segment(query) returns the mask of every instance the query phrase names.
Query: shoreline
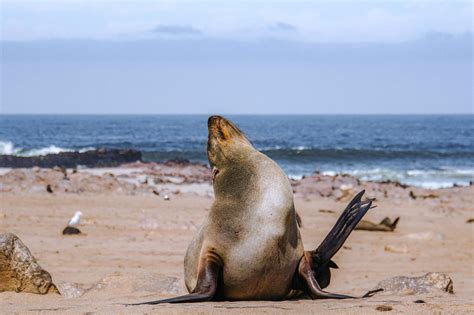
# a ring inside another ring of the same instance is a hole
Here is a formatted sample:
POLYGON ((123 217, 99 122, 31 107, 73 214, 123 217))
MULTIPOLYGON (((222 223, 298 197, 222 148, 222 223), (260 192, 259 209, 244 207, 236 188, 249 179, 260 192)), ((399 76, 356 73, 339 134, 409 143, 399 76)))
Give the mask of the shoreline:
MULTIPOLYGON (((184 160, 170 160, 163 162, 138 162, 122 164, 117 166, 87 168, 89 167, 69 168, 58 167, 46 168, 35 167, 27 168, 6 168, 0 167, 0 194, 49 194, 53 195, 74 194, 89 194, 133 195, 144 196, 148 195, 161 196, 183 195, 202 196, 209 198, 213 198, 211 171, 206 164, 184 160)), ((365 181, 349 174, 333 174, 329 175, 324 172, 315 171, 310 175, 296 179, 290 176, 288 178, 293 189, 295 198, 326 198, 343 202, 350 199, 353 195, 362 189, 366 190, 366 195, 377 200, 394 199, 430 200, 431 204, 441 204, 445 205, 450 202, 445 195, 470 194, 474 192, 474 186, 472 182, 467 186, 455 185, 451 187, 433 189, 404 184, 397 181, 388 180, 380 181, 365 181)))
MULTIPOLYGON (((466 165, 457 167, 448 165, 428 168, 418 165, 406 169, 396 163, 392 165, 389 161, 373 161, 366 165, 353 165, 347 168, 341 168, 337 163, 331 166, 327 164, 317 165, 318 158, 316 155, 313 163, 308 160, 306 154, 313 149, 301 147, 290 149, 281 149, 285 151, 292 150, 293 160, 280 160, 268 152, 262 151, 278 162, 290 179, 298 180, 318 172, 324 175, 333 176, 349 175, 367 182, 395 182, 420 188, 431 189, 446 188, 460 186, 471 186, 474 182, 474 168, 466 165)), ((173 153, 158 153, 129 149, 97 149, 89 148, 85 150, 73 150, 60 148, 53 145, 47 148, 34 150, 36 155, 0 154, 0 168, 30 168, 35 167, 52 168, 56 166, 68 168, 92 168, 119 167, 124 164, 136 162, 163 164, 169 161, 192 165, 207 165, 207 160, 187 157, 185 152, 177 151, 173 153)), ((0 149, 3 142, 3 150, 15 152, 13 143, 0 141, 0 149)), ((347 157, 348 152, 338 152, 337 156, 347 157)), ((328 159, 327 152, 323 150, 324 159, 328 159)), ((370 158, 371 152, 365 152, 366 156, 370 158)), ((281 154, 277 145, 276 153, 281 154)), ((396 153, 399 159, 400 152, 396 153)), ((351 165, 349 160, 347 165, 351 165)))

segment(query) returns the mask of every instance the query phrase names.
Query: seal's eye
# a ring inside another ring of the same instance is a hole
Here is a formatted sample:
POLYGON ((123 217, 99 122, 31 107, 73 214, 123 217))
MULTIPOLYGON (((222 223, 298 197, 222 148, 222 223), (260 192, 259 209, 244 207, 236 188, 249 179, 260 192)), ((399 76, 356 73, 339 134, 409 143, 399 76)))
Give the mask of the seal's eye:
POLYGON ((219 170, 215 167, 213 167, 212 172, 212 180, 214 181, 215 178, 219 172, 219 170))

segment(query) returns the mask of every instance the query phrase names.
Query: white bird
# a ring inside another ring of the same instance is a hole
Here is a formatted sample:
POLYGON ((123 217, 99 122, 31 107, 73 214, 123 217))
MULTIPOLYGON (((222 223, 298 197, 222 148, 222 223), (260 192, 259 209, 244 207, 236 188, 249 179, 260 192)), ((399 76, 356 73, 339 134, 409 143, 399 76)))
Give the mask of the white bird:
POLYGON ((73 217, 69 220, 68 225, 69 226, 73 226, 78 224, 80 220, 81 216, 83 213, 80 211, 76 211, 73 217))

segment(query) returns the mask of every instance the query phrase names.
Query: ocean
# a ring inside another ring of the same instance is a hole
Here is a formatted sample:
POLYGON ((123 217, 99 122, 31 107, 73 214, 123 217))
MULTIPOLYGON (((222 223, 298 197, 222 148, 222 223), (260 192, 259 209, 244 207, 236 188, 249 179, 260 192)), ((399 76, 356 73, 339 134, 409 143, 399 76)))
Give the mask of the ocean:
MULTIPOLYGON (((467 185, 474 180, 474 115, 291 115, 228 115, 246 134, 255 147, 276 161, 290 177, 299 178, 318 170, 325 174, 347 173, 364 180, 394 180, 407 184, 429 188, 439 188, 457 185, 467 185)), ((161 161, 169 159, 184 159, 206 163, 207 116, 203 115, 10 115, 0 115, 0 154, 12 154, 22 156, 29 156, 77 150, 84 151, 100 148, 129 148, 142 151, 144 161, 161 161)))

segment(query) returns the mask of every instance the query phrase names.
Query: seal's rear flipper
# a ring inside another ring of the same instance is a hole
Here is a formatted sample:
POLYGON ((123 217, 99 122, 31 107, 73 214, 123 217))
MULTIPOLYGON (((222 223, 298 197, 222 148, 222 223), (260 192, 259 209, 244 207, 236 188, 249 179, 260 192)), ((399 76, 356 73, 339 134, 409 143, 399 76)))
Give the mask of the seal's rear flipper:
POLYGON ((365 192, 363 189, 352 200, 345 209, 332 229, 316 250, 308 252, 306 252, 316 280, 320 287, 324 288, 328 286, 330 282, 331 276, 330 268, 339 268, 331 259, 342 246, 352 231, 372 205, 372 200, 361 201, 362 197, 365 192))
POLYGON ((352 200, 345 209, 334 226, 326 237, 318 247, 317 249, 312 252, 312 258, 315 263, 323 264, 327 264, 342 246, 352 231, 366 213, 371 207, 373 199, 362 201, 360 200, 365 192, 363 189, 352 200))
POLYGON ((208 259, 203 262, 203 267, 199 270, 196 288, 189 294, 172 298, 161 300, 146 302, 126 305, 152 305, 166 303, 181 303, 202 302, 209 301, 213 299, 215 295, 217 290, 218 276, 220 272, 221 268, 221 264, 212 259, 208 259))
POLYGON ((373 296, 377 292, 383 291, 383 289, 378 289, 369 291, 361 297, 356 297, 347 295, 332 293, 323 290, 316 279, 315 274, 313 270, 310 262, 311 258, 306 255, 310 252, 306 252, 299 264, 298 269, 298 283, 300 287, 297 289, 301 289, 313 299, 348 299, 365 298, 373 296))

